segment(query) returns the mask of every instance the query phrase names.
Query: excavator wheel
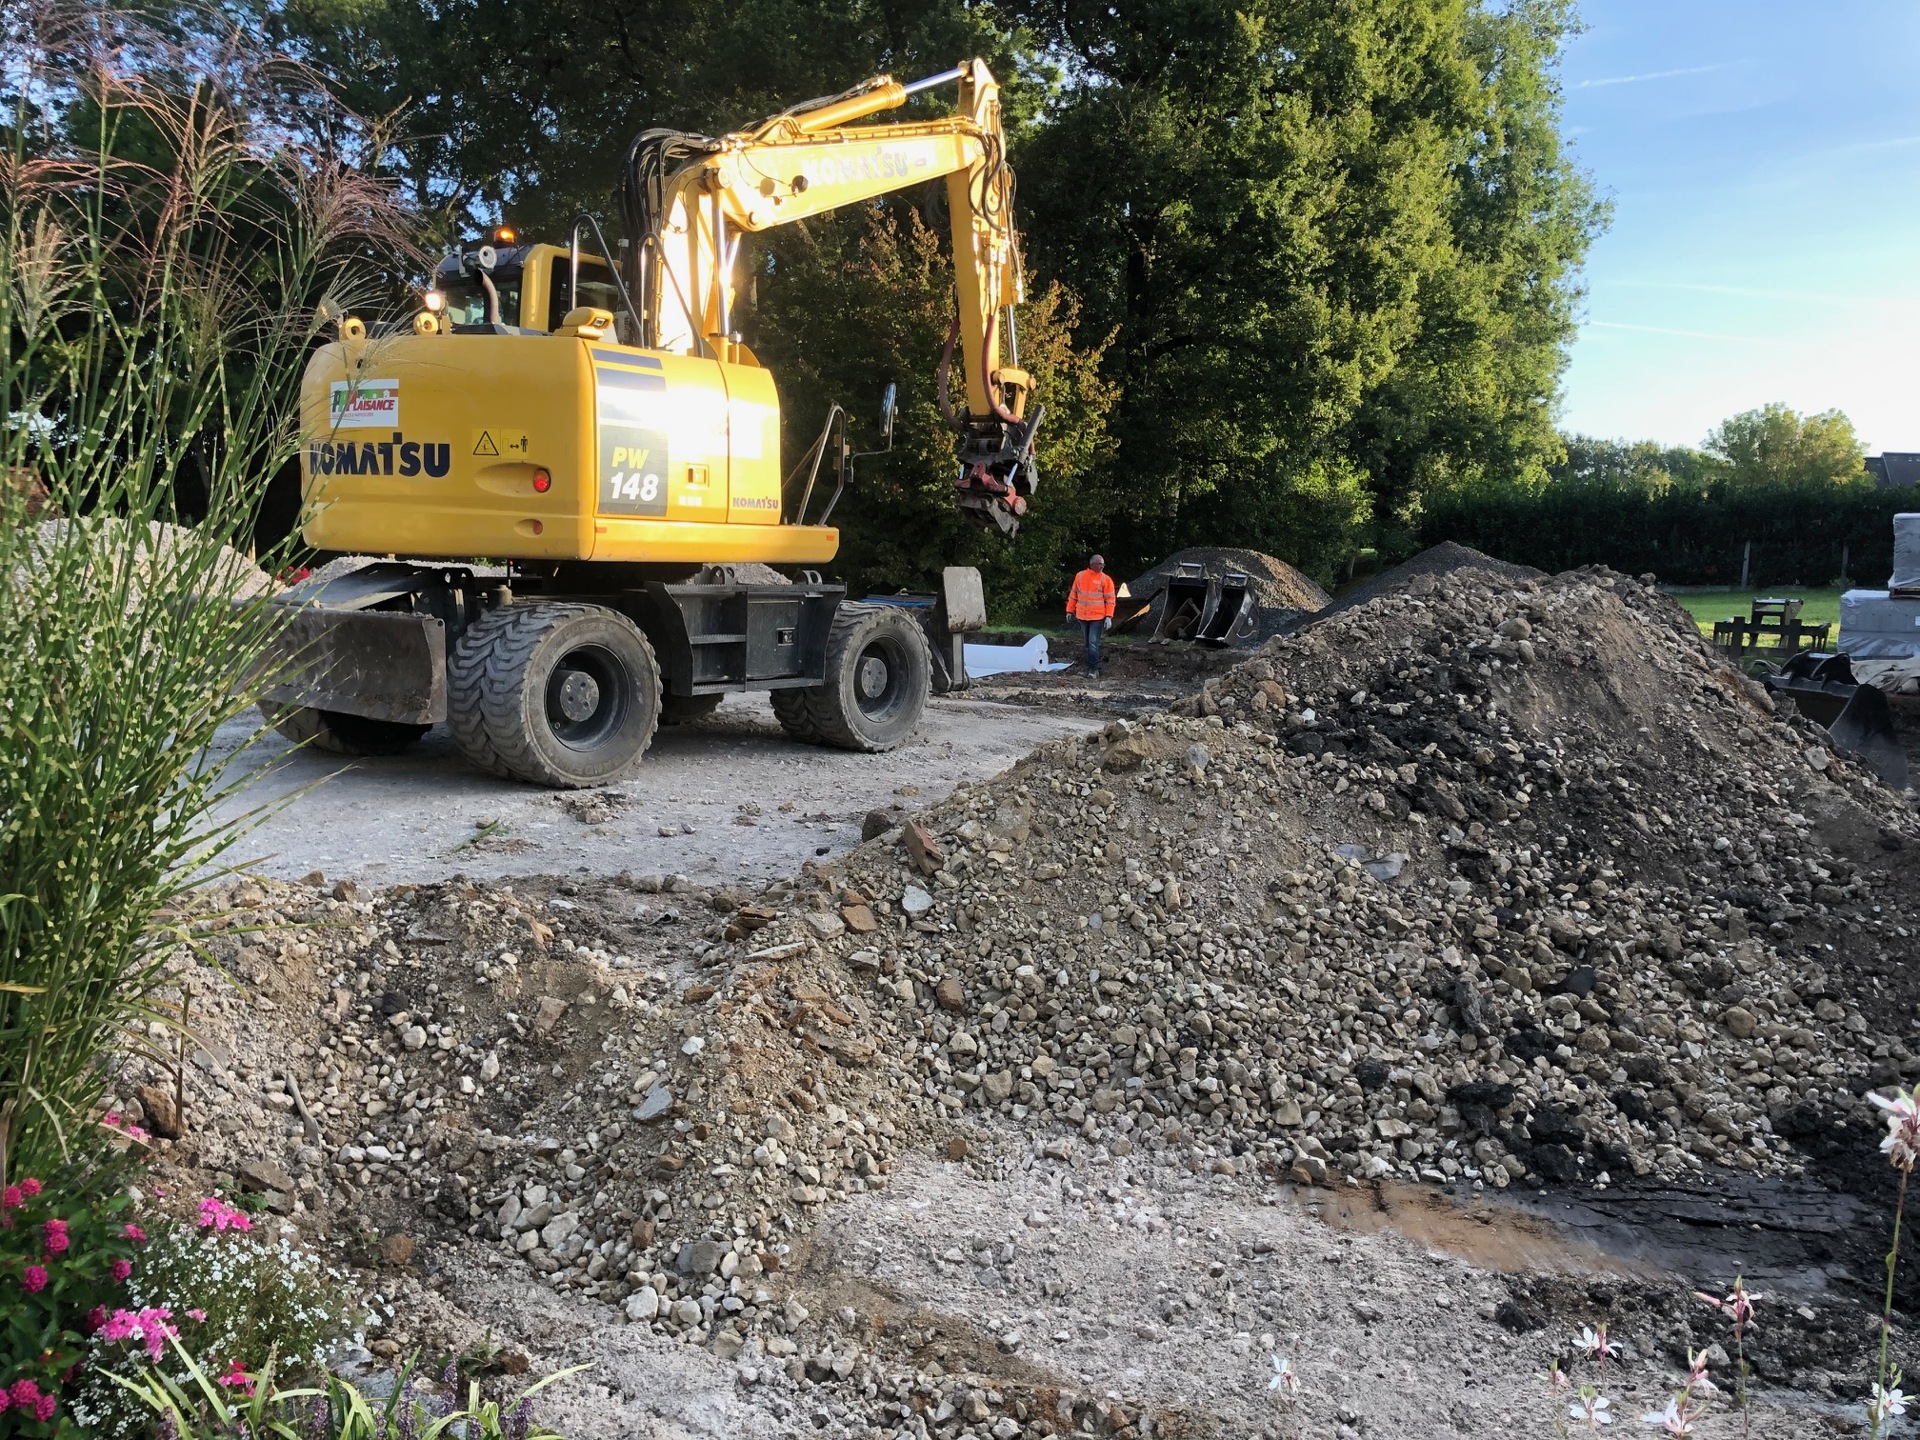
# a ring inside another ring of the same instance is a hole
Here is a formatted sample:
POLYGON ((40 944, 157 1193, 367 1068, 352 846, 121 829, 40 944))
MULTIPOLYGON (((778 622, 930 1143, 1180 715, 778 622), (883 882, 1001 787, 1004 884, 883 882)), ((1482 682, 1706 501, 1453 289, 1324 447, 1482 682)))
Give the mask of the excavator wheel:
POLYGON ((300 707, 283 707, 264 701, 258 706, 264 719, 289 741, 321 751, 344 756, 386 756, 399 754, 423 737, 433 727, 429 725, 384 721, 347 713, 300 707))
POLYGON ((931 657, 921 628, 905 610, 885 605, 843 604, 837 608, 827 642, 825 676, 821 686, 772 691, 774 713, 789 736, 806 742, 869 753, 894 749, 909 737, 923 715, 931 684, 931 657))
POLYGON ((686 697, 663 695, 660 722, 664 726, 676 726, 697 723, 715 712, 724 697, 719 694, 686 697))
POLYGON ((477 766, 504 777, 557 788, 581 788, 619 781, 632 773, 653 738, 662 711, 659 671, 650 642, 630 620, 614 611, 590 604, 531 602, 508 605, 486 614, 461 634, 448 660, 448 726, 461 752, 477 766))

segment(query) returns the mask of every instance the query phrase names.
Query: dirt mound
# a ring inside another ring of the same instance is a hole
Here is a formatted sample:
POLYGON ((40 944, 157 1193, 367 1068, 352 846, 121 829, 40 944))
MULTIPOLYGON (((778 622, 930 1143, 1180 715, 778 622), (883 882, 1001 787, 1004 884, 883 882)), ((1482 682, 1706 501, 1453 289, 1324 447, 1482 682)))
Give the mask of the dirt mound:
POLYGON ((1306 575, 1280 559, 1261 552, 1228 547, 1192 547, 1173 554, 1129 583, 1129 592, 1135 598, 1155 601, 1145 617, 1135 628, 1148 633, 1158 621, 1160 600, 1169 578, 1181 564, 1198 564, 1209 578, 1232 571, 1248 574, 1259 610, 1256 620, 1256 639, 1268 638, 1286 625, 1319 610, 1328 603, 1328 594, 1306 575))
POLYGON ((1465 569, 1512 584, 1545 578, 1544 573, 1529 567, 1501 561, 1469 547, 1445 540, 1411 558, 1343 591, 1326 605, 1314 619, 1323 619, 1363 605, 1380 596, 1400 592, 1424 577, 1438 578, 1465 569))
MULTIPOLYGON (((237 1170, 263 1155, 286 1167, 285 1205, 387 1229, 428 1230, 667 1337, 838 1389, 834 1435, 895 1426, 878 1336, 781 1296, 821 1217, 887 1189, 916 1151, 1000 1147, 985 1176, 1060 1165, 1060 1206, 1083 1199, 1074 1167, 1124 1158, 1260 1185, 1403 1181, 1461 1186, 1714 1185, 1716 1175, 1818 1175, 1834 1121, 1871 1122, 1862 1092, 1920 1074, 1904 955, 1920 919, 1911 810, 1720 661, 1665 596, 1604 572, 1514 582, 1472 566, 1411 583, 1262 650, 1165 714, 1045 748, 851 853, 752 897, 650 876, 489 891, 459 882, 375 895, 235 884, 207 902, 309 928, 220 941, 220 956, 272 1004, 250 1009, 209 971, 193 1014, 219 1060, 196 1101, 222 1118, 196 1140, 204 1166, 237 1170)), ((1043 1398, 1008 1362, 997 1387, 928 1397, 1028 1434, 1043 1398)), ((1023 1330, 1002 1318, 977 1351, 1013 1356, 1023 1330)), ((1016 1264, 981 1240, 971 1263, 1016 1264)), ((1053 1427, 1118 1428, 1073 1412, 1053 1427)))
POLYGON ((158 575, 171 589, 188 580, 209 593, 236 599, 252 599, 279 589, 272 577, 249 558, 226 545, 202 557, 195 534, 187 528, 160 521, 146 522, 144 536, 129 522, 115 517, 92 516, 80 521, 59 517, 38 521, 29 542, 32 553, 44 564, 78 544, 87 548, 104 575, 123 588, 131 609, 158 575), (205 559, 203 574, 189 576, 182 567, 205 559))
MULTIPOLYGON (((1776 722, 1763 694, 1708 653, 1683 613, 1657 593, 1610 575, 1576 574, 1519 585, 1472 565, 1279 641, 1165 717, 1109 730, 1101 743, 1051 745, 999 786, 936 809, 927 823, 950 855, 895 961, 900 972, 950 981, 965 1003, 924 1012, 917 1027, 923 1076, 958 1108, 984 1104, 1022 1120, 1048 1114, 1106 1145, 1208 1143, 1223 1161, 1316 1179, 1327 1173, 1552 1184, 1647 1175, 1677 1179, 1714 1164, 1781 1174, 1800 1170, 1789 1114, 1858 1108, 1857 1091, 1920 1072, 1920 1061, 1872 1001, 1873 978, 1896 965, 1900 921, 1874 911, 1915 909, 1894 844, 1912 815, 1802 722, 1776 722), (1846 969, 1824 946, 1854 935, 1846 969)), ((847 869, 855 887, 891 898, 900 877, 859 853, 847 869)))

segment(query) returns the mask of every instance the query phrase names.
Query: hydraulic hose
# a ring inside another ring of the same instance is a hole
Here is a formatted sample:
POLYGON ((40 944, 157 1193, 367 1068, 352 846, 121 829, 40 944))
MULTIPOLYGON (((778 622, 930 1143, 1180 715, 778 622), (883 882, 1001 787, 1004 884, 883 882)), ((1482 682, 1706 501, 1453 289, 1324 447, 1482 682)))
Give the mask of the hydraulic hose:
POLYGON ((985 330, 981 355, 981 364, 984 387, 992 410, 1005 423, 1017 425, 1020 420, 1004 406, 993 380, 990 361, 997 337, 999 316, 997 310, 992 313, 985 330))

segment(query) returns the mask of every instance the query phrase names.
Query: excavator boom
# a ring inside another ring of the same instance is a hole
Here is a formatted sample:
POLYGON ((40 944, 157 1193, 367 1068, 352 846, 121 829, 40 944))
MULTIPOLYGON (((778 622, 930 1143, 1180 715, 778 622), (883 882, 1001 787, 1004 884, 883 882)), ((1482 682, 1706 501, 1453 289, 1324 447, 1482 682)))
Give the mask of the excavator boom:
POLYGON ((955 330, 941 368, 942 410, 960 437, 962 506, 1011 533, 1037 480, 1031 446, 1038 417, 1025 414, 1031 379, 1014 364, 1002 365, 1002 342, 1012 343, 1011 308, 1025 297, 997 84, 983 62, 975 60, 910 86, 882 77, 841 96, 791 110, 718 139, 665 131, 648 131, 631 146, 625 188, 628 226, 638 238, 631 283, 641 309, 641 343, 649 348, 738 362, 751 359, 734 332, 732 314, 741 237, 934 180, 946 180, 958 302, 955 330), (947 117, 882 125, 855 123, 904 104, 911 94, 957 82, 960 105, 947 117), (956 346, 964 383, 965 411, 956 411, 945 393, 956 346))

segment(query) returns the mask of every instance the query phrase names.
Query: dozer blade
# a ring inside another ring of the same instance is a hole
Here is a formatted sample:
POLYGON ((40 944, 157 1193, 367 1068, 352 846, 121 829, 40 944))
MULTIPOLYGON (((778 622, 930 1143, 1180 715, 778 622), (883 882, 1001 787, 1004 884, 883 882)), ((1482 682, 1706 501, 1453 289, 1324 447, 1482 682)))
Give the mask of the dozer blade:
POLYGON ((1892 714, 1884 693, 1874 686, 1858 682, 1845 653, 1803 652, 1791 658, 1776 675, 1764 678, 1768 691, 1791 698, 1803 714, 1826 728, 1836 747, 1860 760, 1897 791, 1907 788, 1909 763, 1897 740, 1892 714))

